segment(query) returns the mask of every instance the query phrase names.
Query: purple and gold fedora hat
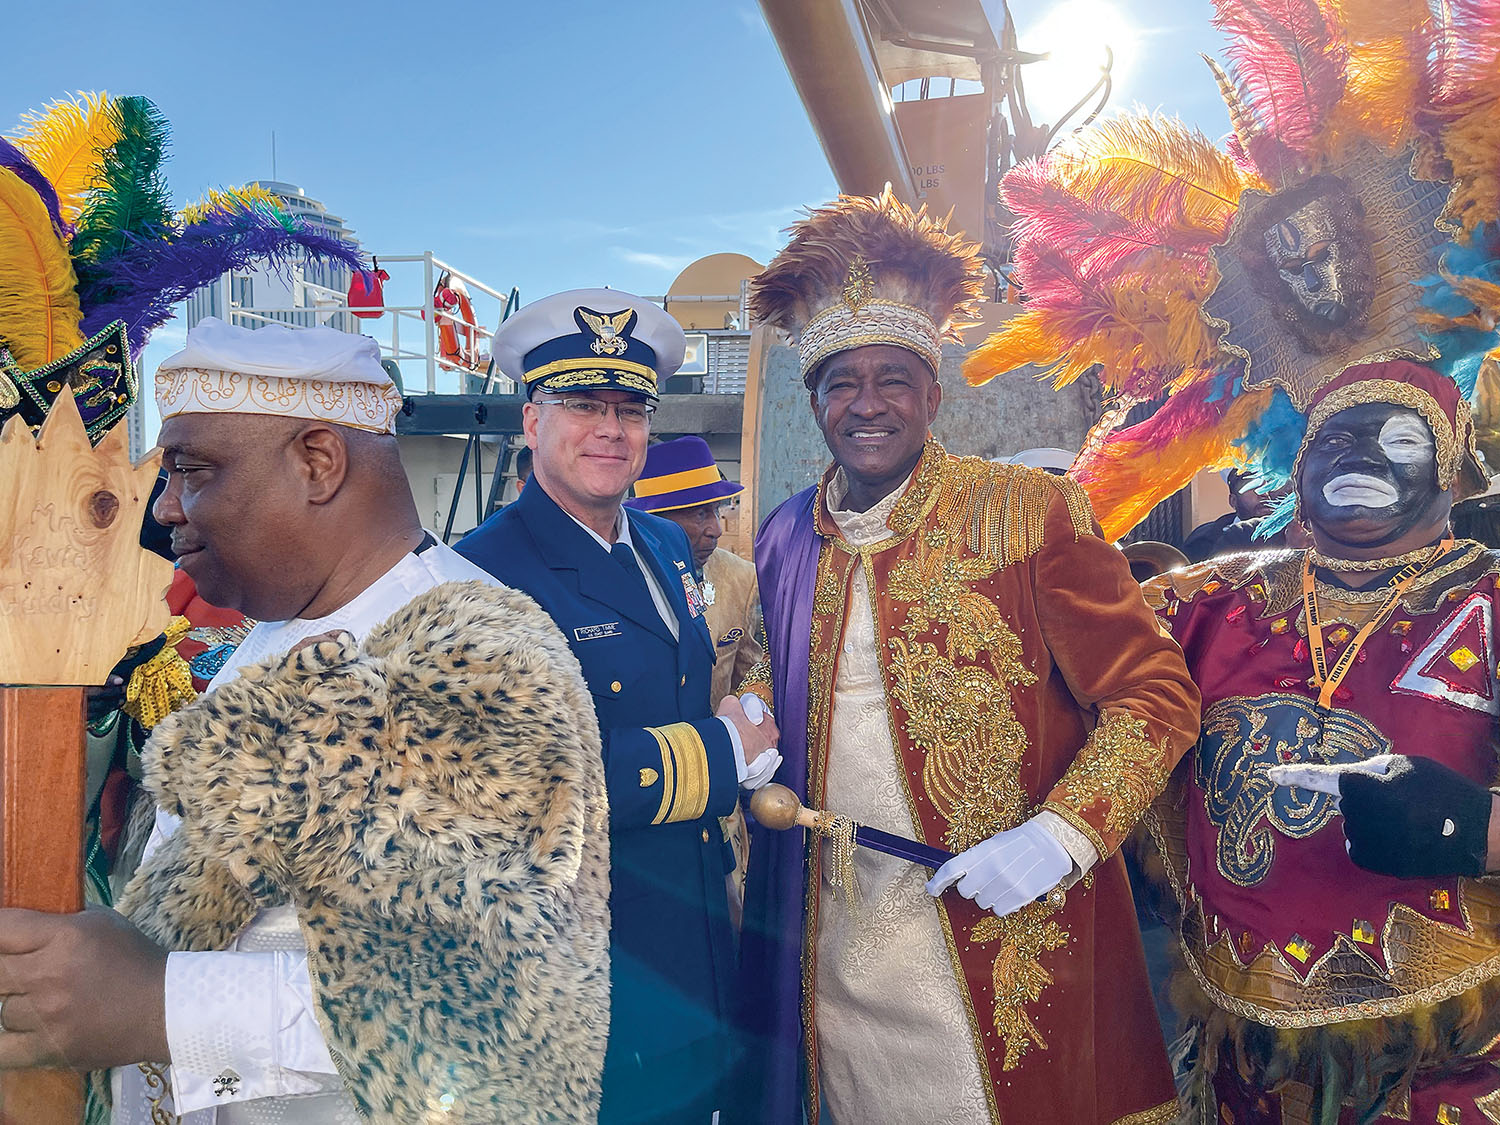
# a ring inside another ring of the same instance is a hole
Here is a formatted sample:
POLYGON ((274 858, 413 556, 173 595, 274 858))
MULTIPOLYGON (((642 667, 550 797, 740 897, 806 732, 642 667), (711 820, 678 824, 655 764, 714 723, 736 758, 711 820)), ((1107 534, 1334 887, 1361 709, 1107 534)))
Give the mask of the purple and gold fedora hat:
POLYGON ((627 505, 638 510, 659 513, 725 500, 743 491, 744 485, 723 479, 706 442, 698 436, 686 436, 655 444, 648 449, 643 473, 635 485, 635 498, 626 501, 627 505))

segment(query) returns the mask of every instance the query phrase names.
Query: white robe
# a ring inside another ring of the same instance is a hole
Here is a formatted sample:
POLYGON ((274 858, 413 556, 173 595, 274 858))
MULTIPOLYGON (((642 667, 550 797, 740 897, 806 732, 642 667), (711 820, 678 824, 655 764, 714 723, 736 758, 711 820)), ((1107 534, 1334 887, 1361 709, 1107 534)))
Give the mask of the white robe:
MULTIPOLYGON (((989 1125, 986 1079, 979 1066, 967 1013, 934 900, 925 893, 928 868, 863 848, 855 849, 854 867, 860 895, 857 906, 832 893, 830 845, 824 842, 817 934, 816 1023, 821 1091, 834 1125, 989 1125)), ((826 807, 863 824, 910 838, 920 838, 905 797, 882 677, 868 582, 863 565, 857 563, 834 687, 826 777, 826 807)), ((890 536, 885 523, 906 485, 863 514, 837 510, 843 494, 841 472, 829 490, 829 510, 850 545, 868 547, 890 536)))

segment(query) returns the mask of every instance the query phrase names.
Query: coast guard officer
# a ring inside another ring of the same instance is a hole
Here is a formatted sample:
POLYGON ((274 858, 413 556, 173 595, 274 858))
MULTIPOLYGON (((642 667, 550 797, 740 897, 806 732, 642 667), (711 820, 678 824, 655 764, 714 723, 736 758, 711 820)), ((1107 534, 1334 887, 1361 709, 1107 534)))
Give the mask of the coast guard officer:
POLYGON ((681 365, 686 344, 680 325, 656 305, 622 292, 602 289, 561 293, 526 306, 502 325, 492 344, 501 371, 527 387, 523 431, 534 456, 532 478, 518 500, 496 513, 457 546, 460 554, 539 601, 567 636, 592 693, 601 731, 611 815, 611 1023, 600 1122, 709 1125, 734 1058, 730 1033, 731 938, 724 885, 726 871, 717 820, 734 809, 739 788, 764 784, 777 764, 775 725, 767 716, 757 726, 731 696, 712 713, 709 692, 714 654, 688 540, 677 524, 621 505, 642 470, 658 385, 681 365))

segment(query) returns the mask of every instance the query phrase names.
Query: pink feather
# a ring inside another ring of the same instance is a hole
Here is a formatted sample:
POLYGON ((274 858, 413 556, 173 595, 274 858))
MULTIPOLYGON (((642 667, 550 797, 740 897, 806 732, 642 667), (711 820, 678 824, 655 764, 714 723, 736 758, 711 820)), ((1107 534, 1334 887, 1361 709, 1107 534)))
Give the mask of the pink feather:
POLYGON ((1316 0, 1215 0, 1215 25, 1231 39, 1225 53, 1245 104, 1259 126, 1259 133, 1248 141, 1248 155, 1268 180, 1283 181, 1308 154, 1321 127, 1342 93, 1345 60, 1342 46, 1316 0))
POLYGON ((1447 17, 1438 38, 1436 91, 1434 100, 1441 106, 1463 105, 1473 98, 1495 97, 1500 53, 1500 0, 1448 0, 1441 9, 1447 17))

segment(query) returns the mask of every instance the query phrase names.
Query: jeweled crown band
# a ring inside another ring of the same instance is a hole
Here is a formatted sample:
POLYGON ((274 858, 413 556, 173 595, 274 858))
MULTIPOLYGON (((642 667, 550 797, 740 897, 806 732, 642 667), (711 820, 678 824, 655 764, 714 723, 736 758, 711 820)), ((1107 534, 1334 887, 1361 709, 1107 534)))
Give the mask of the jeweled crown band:
POLYGON ((394 433, 394 420, 402 405, 402 396, 394 385, 276 377, 190 368, 158 369, 155 379, 155 395, 162 419, 193 413, 236 413, 269 415, 329 422, 377 433, 394 433))
POLYGON ((921 309, 897 302, 870 299, 853 308, 846 303, 837 304, 814 315, 803 330, 798 341, 801 373, 805 381, 821 362, 837 352, 872 344, 890 344, 910 350, 928 362, 935 374, 941 363, 939 330, 932 318, 921 309))

